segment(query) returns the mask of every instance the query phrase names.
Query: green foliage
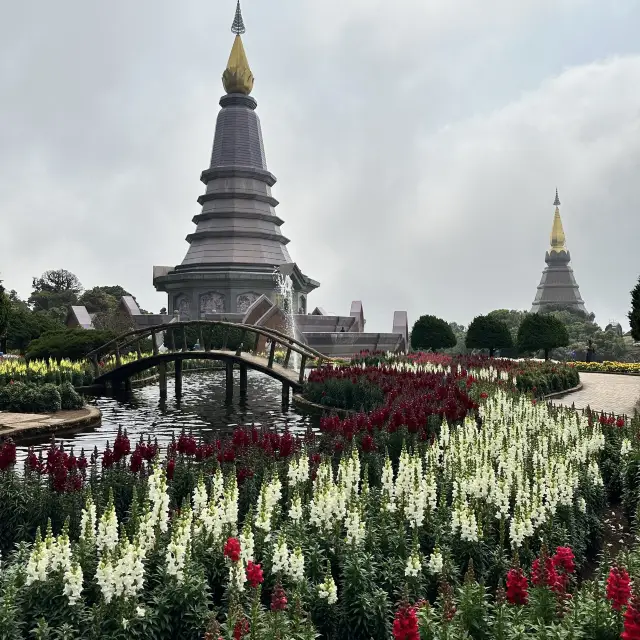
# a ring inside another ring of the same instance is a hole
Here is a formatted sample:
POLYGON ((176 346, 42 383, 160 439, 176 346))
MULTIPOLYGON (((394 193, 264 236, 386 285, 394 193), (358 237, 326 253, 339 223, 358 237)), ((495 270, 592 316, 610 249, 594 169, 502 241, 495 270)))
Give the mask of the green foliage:
POLYGON ((423 315, 414 324, 411 334, 411 347, 415 350, 431 350, 435 351, 440 349, 451 348, 456 345, 456 338, 449 324, 445 321, 432 315, 423 315))
POLYGON ((67 382, 60 385, 55 385, 50 383, 40 384, 18 382, 0 386, 0 411, 23 413, 52 413, 62 410, 77 410, 84 406, 83 398, 77 393, 71 383, 67 382))
POLYGON ((545 360, 548 359, 550 350, 558 347, 567 346, 569 342, 567 331, 563 323, 553 315, 534 313, 526 316, 523 320, 518 330, 517 342, 518 348, 521 352, 528 353, 534 353, 543 349, 545 360))
POLYGON ((630 323, 632 335, 635 341, 640 341, 640 277, 638 283, 631 293, 631 310, 629 311, 628 318, 630 323))
POLYGON ((9 298, 5 292, 0 280, 0 341, 5 337, 8 325, 10 309, 11 307, 9 298))
POLYGON ((348 378, 330 378, 322 382, 311 382, 306 384, 304 393, 306 398, 312 402, 329 407, 358 411, 362 410, 368 412, 384 404, 384 393, 379 386, 371 383, 364 376, 355 380, 348 378))
POLYGON ((12 302, 8 317, 7 336, 7 346, 9 350, 17 350, 23 354, 30 342, 46 332, 61 330, 64 328, 63 323, 46 313, 42 312, 32 312, 25 305, 20 302, 12 302))
POLYGON ((75 329, 65 329, 61 331, 49 332, 30 343, 26 353, 26 359, 41 359, 46 360, 52 358, 58 361, 67 358, 71 360, 82 360, 90 352, 100 347, 116 337, 114 333, 106 331, 75 329))
POLYGON ((513 342, 508 326, 504 321, 492 316, 489 315, 485 316, 477 316, 471 323, 468 328, 466 336, 466 344, 467 348, 480 349, 489 349, 489 356, 493 356, 496 349, 508 348, 512 346, 513 342))
POLYGON ((77 303, 78 297, 82 290, 82 286, 78 278, 72 273, 64 269, 46 271, 40 278, 33 278, 33 290, 28 302, 30 303, 35 311, 51 311, 55 309, 63 309, 65 313, 68 307, 77 303))
POLYGON ((243 342, 243 350, 248 351, 253 349, 256 341, 256 334, 246 330, 244 337, 242 329, 234 327, 227 327, 220 325, 206 325, 202 324, 202 334, 199 326, 193 325, 173 328, 169 325, 165 332, 165 345, 170 349, 174 348, 181 349, 184 341, 183 334, 186 334, 187 349, 193 349, 196 343, 200 343, 200 349, 206 348, 212 350, 223 349, 235 351, 243 342), (200 338, 201 334, 204 341, 204 346, 200 338))

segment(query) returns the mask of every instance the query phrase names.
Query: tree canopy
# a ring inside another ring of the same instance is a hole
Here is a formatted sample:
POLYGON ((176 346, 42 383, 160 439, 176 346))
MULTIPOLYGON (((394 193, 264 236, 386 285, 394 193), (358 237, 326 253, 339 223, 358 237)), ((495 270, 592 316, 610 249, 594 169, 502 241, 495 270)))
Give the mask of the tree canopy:
POLYGON ((527 315, 523 320, 518 330, 517 342, 518 348, 521 352, 528 353, 534 353, 543 349, 545 360, 549 358, 550 351, 558 347, 563 347, 569 345, 569 338, 566 327, 556 316, 549 314, 532 313, 527 315))
POLYGON ((6 294, 1 281, 0 282, 0 351, 4 351, 6 340, 6 334, 8 326, 10 310, 11 306, 9 298, 6 294))
POLYGON ((76 304, 83 289, 78 277, 74 274, 64 269, 45 271, 40 278, 33 278, 32 284, 33 290, 28 301, 35 311, 47 311, 52 312, 60 318, 65 316, 69 306, 76 304))
POLYGON ((636 341, 640 341, 640 277, 638 283, 632 291, 631 294, 631 310, 629 311, 628 318, 630 322, 632 338, 636 341))
POLYGON ((468 328, 465 341, 467 348, 478 349, 485 349, 489 350, 489 355, 493 357, 495 350, 499 349, 512 347, 513 343, 512 337, 506 322, 490 315, 484 316, 477 316, 471 323, 468 328))
POLYGON ((452 329, 446 321, 432 315, 423 315, 414 323, 411 335, 411 345, 413 349, 420 350, 431 350, 436 351, 440 349, 453 348, 456 344, 456 339, 452 329))

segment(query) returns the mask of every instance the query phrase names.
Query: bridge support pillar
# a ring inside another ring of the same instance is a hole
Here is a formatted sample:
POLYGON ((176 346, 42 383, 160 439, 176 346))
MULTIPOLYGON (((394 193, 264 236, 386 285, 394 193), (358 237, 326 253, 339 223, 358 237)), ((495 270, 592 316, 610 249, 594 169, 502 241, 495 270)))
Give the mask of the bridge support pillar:
POLYGON ((233 385, 234 381, 233 376, 233 362, 226 362, 226 396, 229 398, 233 396, 233 385))
POLYGON ((175 360, 175 394, 176 398, 180 398, 182 395, 182 360, 175 360))
POLYGON ((282 402, 283 406, 288 407, 290 400, 290 388, 291 388, 289 384, 285 382, 282 386, 282 402))
POLYGON ((132 392, 132 385, 131 378, 126 378, 124 381, 124 389, 127 394, 132 392))
POLYGON ((158 364, 159 387, 160 391, 160 399, 167 399, 167 376, 166 363, 162 362, 158 364))
POLYGON ((247 366, 241 363, 240 368, 240 395, 246 395, 247 391, 248 384, 247 379, 247 366))

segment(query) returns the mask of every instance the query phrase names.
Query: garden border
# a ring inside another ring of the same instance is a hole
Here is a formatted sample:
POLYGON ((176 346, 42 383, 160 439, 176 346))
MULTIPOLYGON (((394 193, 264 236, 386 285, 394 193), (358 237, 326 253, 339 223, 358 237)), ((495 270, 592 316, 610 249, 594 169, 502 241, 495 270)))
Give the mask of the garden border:
MULTIPOLYGON (((309 401, 300 394, 294 394, 292 397, 293 404, 300 408, 322 413, 327 412, 332 412, 344 417, 358 413, 357 411, 339 408, 327 405, 323 405, 309 401)), ((551 399, 565 396, 581 390, 583 387, 582 381, 578 385, 572 388, 550 394, 543 396, 543 399, 551 399)))
POLYGON ((96 406, 85 405, 82 410, 62 411, 54 413, 32 414, 38 416, 38 418, 18 425, 12 428, 0 430, 0 438, 10 437, 16 442, 40 438, 43 436, 60 432, 67 432, 97 427, 101 424, 102 414, 96 406), (54 422, 48 422, 52 419, 57 420, 60 414, 71 413, 76 414, 80 411, 84 412, 83 415, 77 415, 54 422))
POLYGON ((579 373, 592 374, 612 375, 625 376, 639 377, 640 373, 627 372, 615 371, 597 371, 584 369, 580 369, 576 368, 579 373))

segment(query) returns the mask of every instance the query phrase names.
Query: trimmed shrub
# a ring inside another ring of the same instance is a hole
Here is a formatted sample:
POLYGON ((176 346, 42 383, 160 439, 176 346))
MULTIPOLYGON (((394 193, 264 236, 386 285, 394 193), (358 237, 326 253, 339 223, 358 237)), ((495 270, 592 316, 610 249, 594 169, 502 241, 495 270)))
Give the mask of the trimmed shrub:
POLYGON ((569 339, 566 327, 559 319, 552 315, 536 313, 532 313, 527 315, 523 320, 518 330, 517 340, 518 348, 522 353, 534 353, 541 350, 543 351, 545 360, 549 360, 549 354, 552 349, 569 345, 569 339))
POLYGON ((57 361, 67 358, 73 361, 84 359, 88 353, 117 337, 113 332, 77 329, 69 329, 62 331, 48 332, 29 344, 25 356, 27 360, 38 359, 47 360, 51 358, 57 361))
POLYGON ((431 315, 423 315, 414 324, 411 334, 411 348, 418 350, 434 350, 443 349, 455 347, 457 342, 453 331, 448 323, 442 319, 431 315))
POLYGON ((493 357, 495 350, 512 347, 513 343, 507 324, 503 321, 491 316, 478 316, 470 323, 466 336, 466 347, 474 349, 485 349, 489 350, 489 356, 493 357))
POLYGON ((0 410, 12 412, 25 413, 53 413, 61 410, 61 396, 57 387, 52 384, 37 385, 29 383, 14 383, 0 387, 0 410))
POLYGON ((67 382, 62 384, 58 388, 61 400, 61 406, 62 410, 74 410, 81 409, 84 405, 84 398, 78 394, 71 383, 67 382))

